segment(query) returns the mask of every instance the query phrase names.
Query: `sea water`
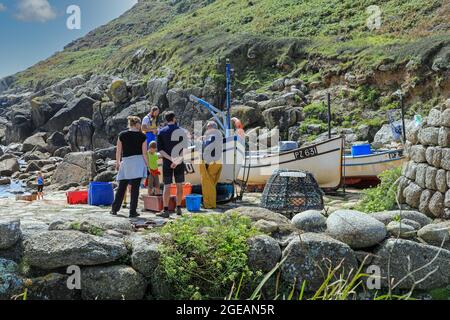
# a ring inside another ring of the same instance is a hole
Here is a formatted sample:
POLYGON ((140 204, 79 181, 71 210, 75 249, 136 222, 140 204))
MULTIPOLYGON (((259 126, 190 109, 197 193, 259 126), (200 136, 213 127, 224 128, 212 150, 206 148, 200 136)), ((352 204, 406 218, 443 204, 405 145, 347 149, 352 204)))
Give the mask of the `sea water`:
POLYGON ((17 180, 11 181, 11 185, 6 185, 0 186, 0 198, 4 198, 15 197, 16 194, 21 194, 26 192, 26 188, 25 184, 17 180))

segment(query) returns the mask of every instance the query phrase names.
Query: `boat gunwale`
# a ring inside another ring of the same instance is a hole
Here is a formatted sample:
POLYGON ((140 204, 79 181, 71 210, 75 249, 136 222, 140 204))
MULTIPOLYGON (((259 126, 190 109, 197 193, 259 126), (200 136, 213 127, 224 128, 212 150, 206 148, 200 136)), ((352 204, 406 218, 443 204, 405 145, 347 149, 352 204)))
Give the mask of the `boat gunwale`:
MULTIPOLYGON (((396 153, 400 151, 404 152, 404 149, 398 149, 394 150, 388 150, 375 153, 373 153, 366 155, 362 155, 354 156, 350 154, 347 154, 343 156, 347 159, 358 159, 371 157, 383 155, 388 154, 396 153)), ((399 159, 404 158, 404 156, 400 157, 402 158, 396 158, 399 159)))
POLYGON ((405 157, 401 157, 401 158, 388 159, 386 160, 374 162, 359 163, 349 164, 345 163, 344 166, 347 167, 364 166, 380 164, 385 163, 397 161, 401 161, 401 160, 405 159, 405 157))
POLYGON ((306 146, 300 147, 286 151, 280 152, 270 153, 269 152, 267 156, 263 157, 258 157, 258 155, 253 156, 247 153, 246 158, 254 159, 257 158, 267 158, 275 156, 280 156, 292 153, 301 150, 313 147, 317 147, 321 145, 336 141, 337 140, 342 139, 340 140, 344 141, 344 137, 343 136, 339 136, 334 138, 333 138, 319 143, 306 146))

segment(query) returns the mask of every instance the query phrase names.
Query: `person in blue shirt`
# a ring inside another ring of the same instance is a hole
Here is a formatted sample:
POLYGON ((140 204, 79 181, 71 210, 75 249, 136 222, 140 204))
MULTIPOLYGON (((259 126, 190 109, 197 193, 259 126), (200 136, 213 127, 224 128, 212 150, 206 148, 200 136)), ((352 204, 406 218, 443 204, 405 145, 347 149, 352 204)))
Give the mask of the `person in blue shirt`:
POLYGON ((166 113, 165 118, 167 125, 159 130, 157 137, 157 148, 163 159, 163 177, 164 189, 163 194, 164 212, 157 216, 168 218, 170 215, 169 208, 170 194, 170 185, 175 181, 177 188, 177 209, 176 214, 181 215, 182 213, 181 208, 183 193, 183 184, 185 181, 185 165, 183 161, 183 150, 188 147, 188 139, 186 130, 178 126, 174 112, 170 111, 166 113))
POLYGON ((43 176, 41 172, 40 171, 37 175, 36 179, 37 187, 37 200, 43 200, 43 190, 45 183, 44 177, 43 176))
POLYGON ((147 145, 148 145, 152 142, 157 140, 158 127, 159 125, 158 119, 160 111, 160 110, 157 106, 153 106, 149 114, 143 118, 142 123, 142 130, 143 132, 146 136, 147 141, 147 145))

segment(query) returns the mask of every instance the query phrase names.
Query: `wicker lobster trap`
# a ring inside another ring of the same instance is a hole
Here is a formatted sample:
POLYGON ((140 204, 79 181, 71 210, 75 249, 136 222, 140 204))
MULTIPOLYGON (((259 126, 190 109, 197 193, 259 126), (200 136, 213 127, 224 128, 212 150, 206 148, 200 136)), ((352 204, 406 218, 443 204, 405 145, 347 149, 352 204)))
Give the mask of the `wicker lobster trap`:
POLYGON ((281 169, 277 169, 273 174, 267 183, 263 192, 261 202, 262 207, 284 215, 290 218, 297 213, 312 209, 323 210, 324 206, 323 199, 324 194, 313 175, 306 171, 281 169))

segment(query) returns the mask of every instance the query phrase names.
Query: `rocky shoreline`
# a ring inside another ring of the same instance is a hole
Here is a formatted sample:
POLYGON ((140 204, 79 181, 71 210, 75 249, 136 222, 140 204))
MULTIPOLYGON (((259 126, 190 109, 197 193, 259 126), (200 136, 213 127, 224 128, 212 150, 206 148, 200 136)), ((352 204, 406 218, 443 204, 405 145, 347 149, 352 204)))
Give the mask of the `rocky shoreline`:
MULTIPOLYGON (((84 206, 70 206, 65 203, 64 192, 54 192, 43 202, 16 202, 11 199, 1 199, 0 221, 0 299, 8 299, 27 290, 29 299, 158 299, 158 289, 153 286, 160 281, 154 273, 160 262, 160 244, 164 240, 158 231, 161 226, 173 220, 160 219, 150 212, 137 219, 109 216, 107 208, 84 206), (73 265, 79 266, 81 270, 81 290, 71 290, 67 288, 67 268, 73 265), (136 228, 138 224, 150 226, 148 230, 136 228)), ((257 207, 260 195, 250 193, 241 207, 225 206, 216 211, 205 212, 200 214, 227 214, 236 213, 249 218, 261 234, 248 240, 248 265, 253 270, 268 272, 284 259, 280 269, 282 281, 296 283, 299 290, 303 280, 307 281, 307 292, 316 291, 324 279, 323 269, 343 264, 346 273, 363 265, 363 271, 370 266, 379 266, 382 278, 380 291, 388 288, 387 275, 391 278, 397 290, 429 290, 449 285, 450 243, 449 237, 450 223, 434 221, 418 211, 395 211, 367 214, 337 207, 327 216, 318 211, 308 211, 298 214, 291 220, 277 213, 257 207), (418 281, 426 276, 427 281, 418 281)), ((338 201, 329 196, 326 200, 326 210, 338 201)), ((346 202, 342 200, 340 206, 345 206, 346 202)))

